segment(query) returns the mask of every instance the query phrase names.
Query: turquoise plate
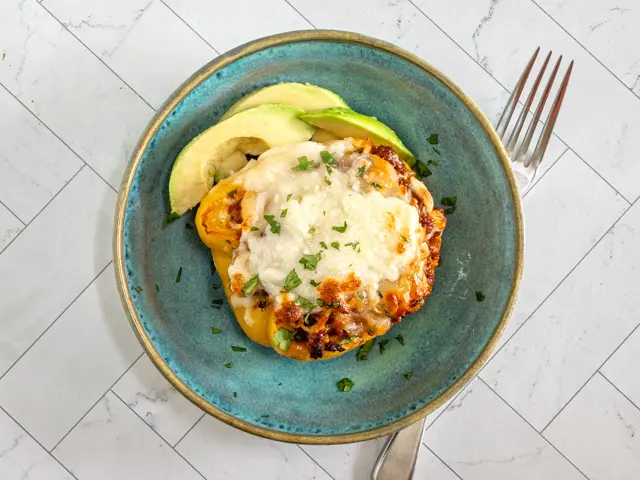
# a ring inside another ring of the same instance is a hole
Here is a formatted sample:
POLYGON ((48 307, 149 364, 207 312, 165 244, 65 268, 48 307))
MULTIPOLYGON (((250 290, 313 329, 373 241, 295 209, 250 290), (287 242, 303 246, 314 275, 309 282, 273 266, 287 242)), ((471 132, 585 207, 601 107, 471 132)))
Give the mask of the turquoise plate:
POLYGON ((434 410, 463 386, 486 361, 506 323, 515 299, 523 262, 523 228, 518 194, 505 152, 487 119, 462 91, 428 63, 390 44, 351 33, 330 31, 307 31, 287 33, 255 41, 215 59, 184 83, 161 108, 144 133, 125 174, 117 206, 114 243, 117 280, 124 306, 134 329, 150 358, 171 383, 197 406, 225 422, 252 433, 278 440, 305 443, 340 443, 364 440, 390 433, 408 425, 434 410), (223 298, 219 277, 212 273, 210 255, 193 228, 193 212, 168 225, 168 177, 177 154, 192 138, 214 123, 238 99, 257 88, 284 81, 313 83, 339 93, 354 110, 377 117, 392 127, 419 159, 439 162, 426 182, 436 201, 442 197, 457 196, 458 209, 449 218, 443 239, 442 266, 437 269, 434 293, 419 312, 403 320, 384 337, 389 340, 383 355, 377 345, 367 361, 356 362, 355 351, 329 361, 301 363, 277 355, 274 351, 252 343, 242 332, 225 300, 221 309, 212 308, 212 300, 223 298), (356 382, 351 392, 339 393, 335 383, 345 376, 356 382), (439 134, 439 156, 425 139, 432 133, 439 134), (231 346, 245 347, 247 352, 233 352, 231 346), (484 302, 477 301, 476 290, 484 295, 484 302), (214 336, 211 327, 223 330, 214 336), (395 338, 402 335, 404 346, 395 338))

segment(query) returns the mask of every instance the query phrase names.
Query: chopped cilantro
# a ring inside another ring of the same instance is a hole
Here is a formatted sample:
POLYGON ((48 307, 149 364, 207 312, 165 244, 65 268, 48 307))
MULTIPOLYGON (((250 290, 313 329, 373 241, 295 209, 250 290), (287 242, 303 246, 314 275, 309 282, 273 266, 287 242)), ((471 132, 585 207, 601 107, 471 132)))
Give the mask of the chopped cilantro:
POLYGON ((359 244, 359 241, 355 241, 357 242, 349 242, 344 244, 344 246, 350 246, 355 250, 356 250, 359 244))
POLYGON ((456 211, 457 201, 457 197, 443 197, 441 200, 441 204, 450 208, 445 209, 444 212, 446 214, 451 214, 456 211))
POLYGON ((182 273, 183 268, 181 267, 180 267, 175 281, 176 283, 180 283, 181 279, 182 273))
POLYGON ((357 355, 357 361, 364 361, 368 359, 368 355, 371 351, 376 343, 376 339, 374 338, 362 345, 362 347, 358 350, 357 355))
POLYGON ((347 227, 347 223, 345 220, 343 226, 334 226, 333 225, 332 230, 336 231, 340 233, 344 233, 346 231, 347 227))
POLYGON ((309 161, 307 157, 306 156, 302 156, 298 158, 298 164, 296 167, 292 168, 292 170, 303 171, 303 170, 307 170, 313 167, 313 163, 309 161))
POLYGON ((155 287, 155 289, 158 293, 160 290, 159 283, 158 285, 156 282, 155 287))
POLYGON ((302 307, 306 309, 314 309, 315 307, 314 303, 299 295, 295 302, 296 305, 302 307))
POLYGON ((409 242, 409 240, 405 235, 401 234, 401 237, 404 242, 407 243, 409 242))
POLYGON ((302 282, 294 268, 286 277, 284 287, 286 291, 290 291, 299 286, 302 282))
POLYGON ((312 279, 309 283, 313 286, 316 287, 320 286, 320 283, 312 279))
POLYGON ((379 341, 379 348, 380 354, 383 354, 389 341, 388 339, 383 339, 379 341))
POLYGON ((366 169, 366 165, 362 165, 362 166, 358 168, 358 172, 356 176, 357 177, 362 177, 366 169))
POLYGON ((242 292, 246 294, 251 294, 257 285, 259 281, 259 277, 258 274, 255 274, 246 282, 242 289, 242 292))
POLYGON ((439 143, 439 139, 438 134, 434 134, 436 133, 432 134, 425 140, 430 144, 432 145, 436 145, 439 143))
POLYGON ((325 306, 324 305, 324 303, 322 299, 319 298, 316 300, 316 304, 321 307, 325 306))
POLYGON ((350 343, 353 341, 358 339, 360 337, 356 336, 352 336, 352 337, 344 339, 341 340, 340 343, 342 345, 350 343))
POLYGON ((320 252, 314 255, 308 254, 303 255, 299 262, 301 264, 305 267, 303 268, 307 270, 315 271, 317 266, 318 260, 319 262, 321 258, 321 254, 320 252))
POLYGON ((225 366, 227 368, 232 368, 232 363, 226 363, 225 366))
POLYGON ((312 235, 315 234, 316 228, 313 226, 309 228, 308 233, 312 235))
POLYGON ((246 352, 247 349, 243 347, 237 346, 231 346, 232 351, 237 352, 246 352))
POLYGON ((166 224, 168 224, 172 223, 180 218, 180 215, 175 212, 172 212, 167 216, 166 220, 166 224))
POLYGON ((233 394, 234 398, 237 398, 238 394, 238 393, 234 391, 233 394))
POLYGON ((376 182, 371 182, 371 184, 374 188, 378 189, 382 188, 382 186, 376 182))
POLYGON ((330 185, 333 183, 328 179, 329 178, 325 176, 324 178, 324 182, 328 185, 330 185))
POLYGON ((280 349, 284 351, 288 351, 294 338, 294 333, 284 328, 280 328, 274 335, 274 342, 280 349))
POLYGON ((214 327, 211 327, 211 333, 215 335, 216 334, 218 334, 222 332, 223 331, 219 329, 214 327))
POLYGON ((403 375, 406 377, 407 381, 408 380, 413 376, 413 372, 411 371, 410 371, 403 375))
POLYGON ((234 198, 237 193, 237 189, 238 188, 234 189, 227 193, 227 196, 233 198, 234 198))
POLYGON ((286 201, 289 201, 291 199, 292 195, 293 194, 289 193, 286 198, 286 201))
POLYGON ((338 163, 334 157, 330 152, 326 151, 321 151, 320 154, 322 161, 326 164, 336 166, 338 165, 338 163))
POLYGON ((396 336, 395 338, 402 346, 406 345, 404 343, 404 339, 403 334, 400 334, 396 336))
POLYGON ((485 295, 480 291, 475 291, 476 299, 478 302, 482 302, 485 298, 485 295))
POLYGON ((281 212, 280 217, 282 218, 286 217, 288 209, 283 209, 281 212))
POLYGON ((332 247, 337 250, 341 249, 340 248, 340 246, 339 242, 331 242, 331 247, 332 247))
POLYGON ((210 305, 214 308, 218 308, 219 310, 223 304, 223 300, 221 299, 216 299, 212 300, 212 305, 210 305))
POLYGON ((134 290, 138 293, 141 293, 143 290, 143 288, 139 286, 136 286, 134 290))
POLYGON ((381 307, 387 317, 392 319, 394 318, 388 310, 386 306, 386 305, 382 304, 381 307))
POLYGON ((328 248, 327 244, 323 241, 322 241, 320 242, 319 242, 322 248, 323 247, 324 249, 328 249, 328 248))
POLYGON ((433 151, 438 155, 440 155, 440 153, 439 149, 435 148, 437 147, 432 147, 433 151))
POLYGON ((377 293, 380 298, 384 297, 383 296, 382 292, 379 290, 377 290, 377 293))
POLYGON ((328 175, 331 175, 333 170, 332 169, 329 165, 325 165, 326 167, 326 168, 328 175))
POLYGON ((255 226, 253 226, 249 229, 252 231, 259 231, 259 228, 255 226))
POLYGON ((353 381, 348 378, 345 377, 337 382, 337 385, 338 391, 343 392, 347 392, 351 390, 355 384, 353 381))
POLYGON ((272 215, 264 215, 264 218, 270 226, 270 229, 272 233, 274 233, 279 234, 280 232, 281 226, 279 222, 274 219, 276 218, 272 215))
POLYGON ((360 292, 359 291, 358 296, 361 300, 364 300, 365 298, 365 294, 364 292, 360 292))
POLYGON ((227 239, 226 238, 225 242, 230 245, 231 245, 231 241, 227 239))

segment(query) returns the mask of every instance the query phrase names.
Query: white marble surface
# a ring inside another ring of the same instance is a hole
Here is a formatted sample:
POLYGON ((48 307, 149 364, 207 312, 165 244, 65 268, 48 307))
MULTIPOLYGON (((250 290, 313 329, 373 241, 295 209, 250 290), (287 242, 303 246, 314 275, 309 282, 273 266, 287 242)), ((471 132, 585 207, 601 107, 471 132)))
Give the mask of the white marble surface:
POLYGON ((181 479, 366 480, 384 440, 341 446, 300 446, 276 443, 239 432, 202 413, 173 389, 146 358, 125 321, 114 286, 111 262, 112 215, 119 181, 128 155, 155 108, 192 72, 216 55, 256 37, 293 29, 330 28, 357 31, 396 43, 430 61, 460 84, 495 122, 524 63, 537 45, 577 60, 563 111, 537 183, 524 199, 527 251, 522 290, 511 322, 493 359, 461 394, 430 416, 415 478, 423 480, 485 479, 608 480, 640 478, 640 281, 640 151, 636 145, 640 132, 640 4, 634 0, 331 0, 1 0, 0 5, 0 479, 181 479))

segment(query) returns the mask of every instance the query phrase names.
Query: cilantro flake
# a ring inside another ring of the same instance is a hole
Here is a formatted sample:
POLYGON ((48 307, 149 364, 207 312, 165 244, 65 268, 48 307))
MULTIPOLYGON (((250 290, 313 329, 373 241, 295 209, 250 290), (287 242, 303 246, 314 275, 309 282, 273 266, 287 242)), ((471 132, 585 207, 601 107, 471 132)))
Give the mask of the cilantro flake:
POLYGON ((351 390, 355 384, 353 381, 346 377, 337 382, 337 385, 338 391, 343 392, 347 392, 351 390))
POLYGON ((280 328, 274 335, 274 342, 280 349, 284 351, 288 351, 294 338, 294 333, 284 328, 280 328))
POLYGON ((281 226, 279 222, 275 220, 275 216, 273 215, 264 215, 264 218, 270 226, 270 229, 272 233, 279 234, 280 232, 281 226))
POLYGON ((222 332, 223 331, 219 329, 214 327, 211 327, 211 333, 215 335, 216 334, 218 334, 222 332))
POLYGON ((331 242, 331 247, 332 247, 337 250, 340 250, 340 246, 339 242, 331 242))
POLYGON ((439 142, 439 138, 438 134, 434 134, 436 133, 432 134, 425 140, 430 144, 433 145, 437 145, 439 142))
POLYGON ((259 277, 258 274, 255 274, 246 282, 242 289, 242 292, 246 294, 251 294, 257 285, 259 281, 259 277))
POLYGON ((313 162, 310 162, 306 156, 302 156, 298 158, 298 164, 297 166, 292 168, 292 170, 300 171, 307 170, 313 167, 314 166, 313 162))
POLYGON ((304 266, 304 269, 308 270, 315 271, 317 267, 317 263, 321 260, 321 253, 314 254, 316 255, 310 254, 304 254, 298 262, 304 266))
POLYGON ((358 350, 357 355, 357 361, 364 361, 368 360, 368 356, 371 351, 376 343, 376 339, 374 338, 361 345, 363 346, 358 350))
POLYGON ((480 291, 475 291, 476 299, 478 302, 482 302, 485 298, 485 295, 480 291))
POLYGON ((237 346, 231 346, 232 351, 237 352, 246 352, 247 349, 243 347, 237 346))
POLYGON ((299 286, 302 282, 294 268, 286 277, 284 287, 286 291, 290 291, 299 286))
POLYGON ((347 229, 347 223, 345 220, 343 226, 334 226, 333 225, 332 230, 336 231, 340 233, 344 233, 347 229))

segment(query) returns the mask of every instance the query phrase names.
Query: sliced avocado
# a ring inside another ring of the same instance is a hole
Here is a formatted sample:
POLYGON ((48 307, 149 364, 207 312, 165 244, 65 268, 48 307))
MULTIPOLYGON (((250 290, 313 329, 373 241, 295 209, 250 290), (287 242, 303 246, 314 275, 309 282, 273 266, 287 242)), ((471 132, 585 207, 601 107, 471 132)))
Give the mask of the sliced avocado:
POLYGON ((197 205, 213 186, 214 181, 229 176, 232 171, 237 171, 247 163, 244 154, 258 155, 272 147, 301 142, 309 140, 315 130, 312 126, 298 118, 304 111, 290 105, 269 104, 257 107, 244 111, 211 127, 193 139, 180 153, 174 163, 169 182, 169 191, 171 211, 180 215, 197 205))
POLYGON ((301 109, 307 112, 311 112, 332 107, 349 107, 340 96, 331 91, 311 84, 291 83, 281 83, 260 89, 245 96, 237 102, 222 116, 221 120, 227 119, 233 115, 245 110, 264 104, 288 104, 301 109))
POLYGON ((353 111, 347 108, 329 108, 317 112, 302 114, 300 118, 314 126, 322 129, 341 138, 351 137, 364 139, 368 137, 373 144, 391 146, 408 165, 412 166, 415 162, 415 158, 392 129, 376 119, 353 111))

